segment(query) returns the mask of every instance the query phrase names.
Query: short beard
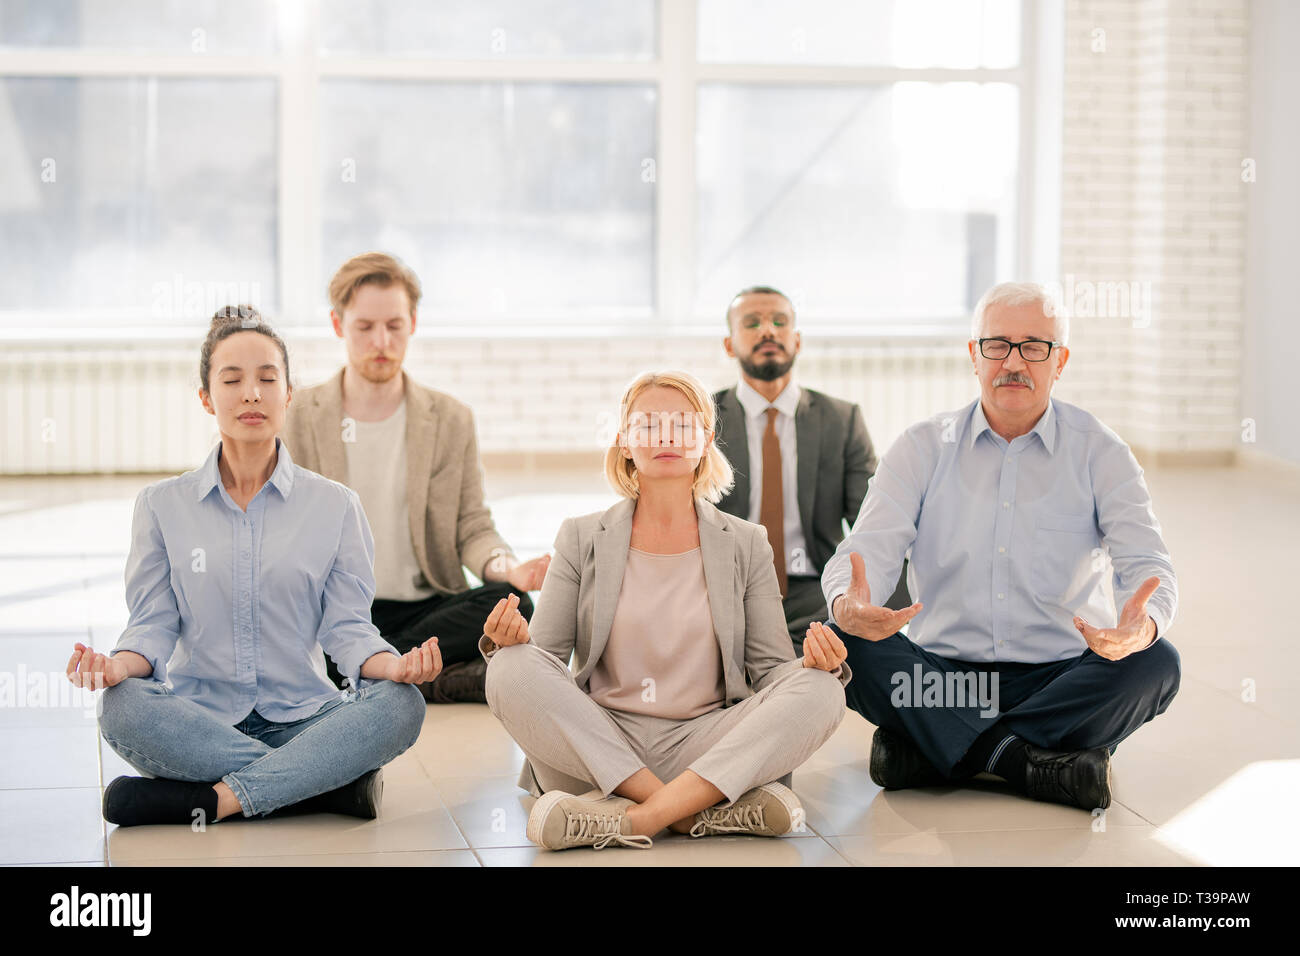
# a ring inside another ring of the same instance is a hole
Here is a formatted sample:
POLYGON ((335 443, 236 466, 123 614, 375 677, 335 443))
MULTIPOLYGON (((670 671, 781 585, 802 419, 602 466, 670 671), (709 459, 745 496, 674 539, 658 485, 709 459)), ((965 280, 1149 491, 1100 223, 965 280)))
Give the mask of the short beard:
POLYGON ((792 356, 786 361, 775 360, 760 364, 744 358, 738 358, 740 367, 746 376, 761 381, 773 381, 784 376, 790 372, 796 358, 792 356))
POLYGON ((375 384, 382 384, 390 381, 401 373, 401 363, 391 359, 389 363, 390 374, 385 375, 378 370, 383 367, 375 367, 369 362, 363 362, 359 369, 363 378, 375 384), (379 372, 378 377, 374 374, 379 372))

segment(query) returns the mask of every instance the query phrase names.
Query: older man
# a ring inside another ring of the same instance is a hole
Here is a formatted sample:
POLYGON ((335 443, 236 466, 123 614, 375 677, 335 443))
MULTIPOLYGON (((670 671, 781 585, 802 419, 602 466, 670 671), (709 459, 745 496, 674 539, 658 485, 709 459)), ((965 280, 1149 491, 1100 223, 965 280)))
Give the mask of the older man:
POLYGON ((870 761, 871 779, 886 789, 951 784, 983 771, 1000 777, 1030 797, 1092 809, 1110 805, 1110 757, 1118 743, 1168 707, 1179 686, 1179 656, 1167 638, 1177 604, 1176 580, 1138 463, 1124 442, 1091 414, 1050 396, 1069 358, 1066 321, 1039 285, 1008 283, 991 288, 975 309, 969 352, 982 394, 970 405, 910 427, 884 456, 854 528, 824 570, 823 585, 835 629, 846 641, 855 678, 847 689, 848 704, 877 726, 870 761), (910 550, 909 590, 920 602, 896 612, 872 605, 872 595, 888 592, 910 550))

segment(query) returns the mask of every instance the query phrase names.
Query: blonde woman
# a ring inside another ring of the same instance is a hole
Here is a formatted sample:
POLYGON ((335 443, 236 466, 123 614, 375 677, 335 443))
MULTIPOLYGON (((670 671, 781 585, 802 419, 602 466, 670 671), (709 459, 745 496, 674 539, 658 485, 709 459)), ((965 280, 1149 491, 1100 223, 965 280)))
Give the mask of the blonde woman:
POLYGON ((486 693, 489 706, 528 757, 519 785, 540 797, 529 816, 527 836, 546 849, 616 845, 647 847, 664 827, 696 837, 724 833, 779 836, 801 826, 803 812, 794 794, 781 782, 829 738, 844 715, 845 647, 834 633, 816 623, 806 633, 803 658, 795 659, 764 527, 720 512, 714 505, 732 484, 732 469, 714 443, 715 409, 707 390, 687 373, 642 374, 628 386, 621 403, 618 434, 606 454, 605 477, 625 499, 606 511, 563 521, 531 624, 518 612, 515 595, 499 601, 485 623, 480 647, 488 661, 486 693))

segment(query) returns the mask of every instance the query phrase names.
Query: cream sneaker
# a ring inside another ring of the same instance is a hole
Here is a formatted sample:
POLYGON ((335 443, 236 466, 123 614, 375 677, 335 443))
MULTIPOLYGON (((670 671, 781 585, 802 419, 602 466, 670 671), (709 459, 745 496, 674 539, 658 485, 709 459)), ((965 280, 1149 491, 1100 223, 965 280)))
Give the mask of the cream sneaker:
POLYGON ((558 850, 586 846, 599 850, 611 845, 649 849, 653 845, 650 836, 629 834, 626 810, 636 804, 632 800, 615 796, 601 798, 598 790, 580 797, 557 790, 545 793, 534 805, 528 819, 526 833, 529 840, 547 849, 558 850))
POLYGON ((691 837, 731 834, 744 834, 773 837, 785 834, 803 823, 803 809, 793 791, 781 784, 773 782, 753 789, 745 793, 730 807, 714 807, 703 810, 698 815, 699 819, 690 830, 691 837))

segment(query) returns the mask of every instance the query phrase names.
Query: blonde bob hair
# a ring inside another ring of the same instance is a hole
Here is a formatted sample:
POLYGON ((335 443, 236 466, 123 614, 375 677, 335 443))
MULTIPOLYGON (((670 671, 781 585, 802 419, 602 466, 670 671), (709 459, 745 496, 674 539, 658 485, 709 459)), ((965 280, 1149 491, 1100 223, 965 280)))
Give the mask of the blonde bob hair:
POLYGON ((646 372, 632 381, 625 390, 620 406, 618 430, 606 452, 604 470, 606 478, 613 489, 623 496, 634 500, 639 497, 639 477, 634 461, 622 454, 621 446, 625 444, 631 410, 642 393, 653 387, 674 388, 684 395, 698 417, 700 425, 711 435, 708 446, 696 467, 692 488, 693 497, 716 504, 734 484, 734 470, 713 439, 716 434, 716 408, 712 397, 699 380, 684 371, 646 372))

